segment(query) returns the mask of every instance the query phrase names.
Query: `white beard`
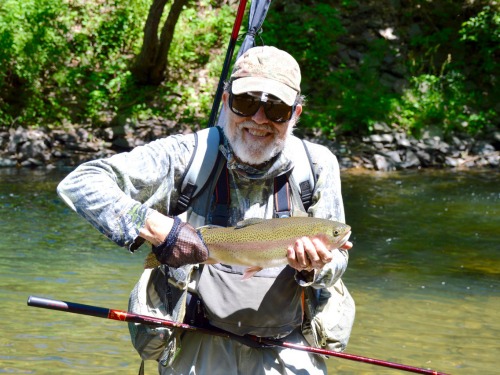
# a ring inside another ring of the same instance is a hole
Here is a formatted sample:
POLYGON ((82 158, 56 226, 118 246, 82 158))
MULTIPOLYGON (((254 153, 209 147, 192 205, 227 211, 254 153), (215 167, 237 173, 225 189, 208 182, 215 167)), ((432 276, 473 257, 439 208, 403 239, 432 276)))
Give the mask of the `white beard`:
POLYGON ((289 127, 289 131, 285 138, 279 138, 275 132, 275 137, 272 143, 263 146, 262 144, 245 142, 242 135, 244 126, 257 129, 271 129, 273 128, 266 125, 258 125, 251 121, 247 121, 230 128, 227 124, 223 127, 224 133, 229 142, 236 157, 243 163, 251 165, 258 165, 268 161, 281 152, 284 148, 288 137, 292 132, 293 128, 293 124, 289 127))

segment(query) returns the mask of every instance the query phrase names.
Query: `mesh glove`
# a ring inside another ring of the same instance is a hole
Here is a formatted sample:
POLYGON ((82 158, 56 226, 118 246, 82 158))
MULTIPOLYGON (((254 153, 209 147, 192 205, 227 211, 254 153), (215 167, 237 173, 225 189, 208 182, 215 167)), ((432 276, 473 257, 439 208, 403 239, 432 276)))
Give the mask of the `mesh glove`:
POLYGON ((194 264, 203 262, 208 259, 208 249, 204 243, 200 233, 189 224, 183 222, 176 216, 171 230, 162 244, 152 247, 153 252, 161 263, 176 268, 188 264, 194 264))

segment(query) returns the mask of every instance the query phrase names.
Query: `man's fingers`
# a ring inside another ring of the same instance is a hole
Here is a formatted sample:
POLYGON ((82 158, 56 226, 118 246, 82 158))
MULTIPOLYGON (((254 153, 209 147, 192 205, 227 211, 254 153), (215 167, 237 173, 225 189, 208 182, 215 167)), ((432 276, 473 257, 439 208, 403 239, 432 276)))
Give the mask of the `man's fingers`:
POLYGON ((313 238, 312 241, 315 247, 317 253, 319 257, 323 264, 323 265, 332 261, 333 257, 332 252, 327 248, 322 240, 318 238, 313 238))
MULTIPOLYGON (((310 238, 308 237, 302 237, 287 249, 287 257, 290 266, 300 271, 303 270, 320 269, 333 260, 333 253, 326 246, 324 241, 319 237, 310 238)), ((353 246, 351 242, 348 241, 339 248, 345 250, 350 250, 353 246)))
POLYGON ((352 242, 348 241, 345 244, 340 247, 340 249, 344 250, 348 250, 352 249, 353 245, 352 242))

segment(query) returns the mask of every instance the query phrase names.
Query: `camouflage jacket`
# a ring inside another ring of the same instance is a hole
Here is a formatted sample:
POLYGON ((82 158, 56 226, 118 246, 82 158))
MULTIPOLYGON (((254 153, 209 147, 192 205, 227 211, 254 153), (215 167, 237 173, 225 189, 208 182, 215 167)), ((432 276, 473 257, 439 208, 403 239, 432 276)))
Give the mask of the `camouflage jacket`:
MULTIPOLYGON (((136 148, 132 151, 118 154, 108 158, 88 162, 81 165, 69 174, 59 185, 57 189, 59 195, 70 207, 87 220, 103 234, 120 246, 131 248, 135 243, 148 215, 155 210, 167 215, 174 212, 179 194, 179 186, 195 147, 194 134, 170 136, 136 148)), ((231 202, 229 224, 232 225, 243 219, 255 217, 271 218, 273 213, 273 178, 290 170, 293 166, 291 156, 299 140, 294 136, 290 136, 284 150, 263 168, 259 170, 238 163, 232 155, 231 149, 227 142, 220 149, 225 157, 230 174, 230 186, 231 202)), ((310 216, 340 221, 345 221, 338 162, 335 156, 324 146, 309 143, 309 148, 317 181, 313 194, 313 202, 308 211, 310 216)), ((341 277, 347 266, 347 252, 336 250, 332 262, 328 264, 307 283, 315 288, 330 287, 341 277)))

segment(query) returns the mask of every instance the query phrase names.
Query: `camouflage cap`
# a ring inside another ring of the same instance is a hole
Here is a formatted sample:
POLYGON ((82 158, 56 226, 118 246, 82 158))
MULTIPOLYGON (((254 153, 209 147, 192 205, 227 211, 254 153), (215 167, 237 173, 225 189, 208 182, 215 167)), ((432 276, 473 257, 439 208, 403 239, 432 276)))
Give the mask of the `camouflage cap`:
POLYGON ((300 92, 301 73, 300 68, 297 62, 291 55, 286 52, 270 46, 256 47, 247 50, 236 62, 231 76, 232 86, 232 92, 236 95, 251 91, 264 92, 274 95, 289 105, 293 105, 297 96, 300 92))

